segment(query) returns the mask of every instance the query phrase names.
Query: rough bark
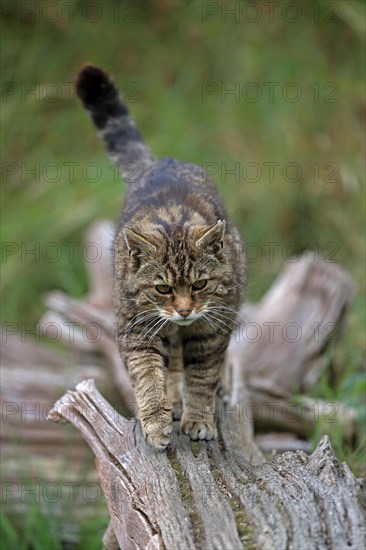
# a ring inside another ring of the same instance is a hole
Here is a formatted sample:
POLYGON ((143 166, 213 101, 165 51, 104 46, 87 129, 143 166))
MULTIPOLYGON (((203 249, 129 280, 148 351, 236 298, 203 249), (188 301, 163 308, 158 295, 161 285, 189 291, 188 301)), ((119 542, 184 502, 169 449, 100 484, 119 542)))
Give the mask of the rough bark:
POLYGON ((53 420, 67 419, 74 424, 91 447, 97 458, 97 469, 112 521, 103 540, 108 550, 116 547, 116 543, 125 550, 140 548, 159 549, 215 549, 230 548, 293 549, 346 548, 358 550, 365 545, 366 524, 361 500, 364 499, 361 483, 356 480, 346 464, 340 464, 334 454, 327 436, 323 437, 314 453, 310 456, 301 451, 288 452, 276 457, 270 462, 265 462, 243 425, 228 413, 223 402, 218 409, 219 440, 214 442, 191 442, 188 437, 177 433, 177 426, 167 452, 158 452, 146 445, 138 421, 125 419, 115 411, 97 390, 93 381, 88 380, 79 384, 74 392, 69 392, 57 402, 51 414, 53 420))

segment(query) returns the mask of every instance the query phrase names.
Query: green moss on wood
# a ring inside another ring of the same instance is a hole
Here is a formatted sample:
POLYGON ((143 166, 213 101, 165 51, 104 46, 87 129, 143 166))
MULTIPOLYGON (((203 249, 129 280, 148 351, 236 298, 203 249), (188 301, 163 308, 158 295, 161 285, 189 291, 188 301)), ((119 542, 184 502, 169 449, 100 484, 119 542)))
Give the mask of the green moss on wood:
POLYGON ((180 489, 183 503, 186 510, 191 521, 192 525, 193 537, 195 541, 197 548, 201 548, 201 542, 203 538, 204 532, 201 520, 196 510, 194 503, 193 496, 189 481, 178 460, 175 453, 171 450, 167 450, 167 455, 171 465, 175 473, 180 489))

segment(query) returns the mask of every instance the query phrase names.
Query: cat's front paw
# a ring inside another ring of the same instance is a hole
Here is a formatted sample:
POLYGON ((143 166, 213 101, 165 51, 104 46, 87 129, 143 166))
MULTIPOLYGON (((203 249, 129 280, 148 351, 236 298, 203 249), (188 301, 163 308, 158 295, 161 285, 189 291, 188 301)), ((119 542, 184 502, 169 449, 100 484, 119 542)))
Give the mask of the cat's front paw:
POLYGON ((181 430, 193 440, 211 440, 217 438, 217 432, 216 427, 214 421, 202 420, 193 420, 188 417, 184 418, 184 416, 181 423, 181 430))
POLYGON ((164 450, 169 443, 172 430, 172 417, 171 413, 164 411, 155 415, 146 422, 142 423, 143 430, 146 441, 153 447, 157 449, 164 450))

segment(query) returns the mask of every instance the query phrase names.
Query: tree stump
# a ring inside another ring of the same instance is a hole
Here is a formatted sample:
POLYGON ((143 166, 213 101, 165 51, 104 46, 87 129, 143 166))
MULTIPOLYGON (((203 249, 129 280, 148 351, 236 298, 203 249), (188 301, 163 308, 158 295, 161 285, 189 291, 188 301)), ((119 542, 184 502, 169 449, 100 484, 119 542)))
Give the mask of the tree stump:
POLYGON ((81 433, 94 452, 101 485, 112 520, 103 541, 107 549, 118 548, 125 550, 146 549, 222 549, 257 548, 270 550, 331 548, 360 550, 365 544, 366 523, 363 511, 361 483, 353 475, 346 464, 340 464, 334 454, 327 436, 323 437, 314 453, 310 457, 301 451, 287 452, 267 463, 253 442, 244 423, 234 417, 220 400, 217 414, 219 438, 213 442, 191 442, 188 437, 177 433, 177 425, 167 452, 155 451, 145 443, 138 420, 121 417, 98 392, 92 379, 78 384, 75 392, 69 392, 58 401, 50 415, 53 420, 69 420, 81 433))

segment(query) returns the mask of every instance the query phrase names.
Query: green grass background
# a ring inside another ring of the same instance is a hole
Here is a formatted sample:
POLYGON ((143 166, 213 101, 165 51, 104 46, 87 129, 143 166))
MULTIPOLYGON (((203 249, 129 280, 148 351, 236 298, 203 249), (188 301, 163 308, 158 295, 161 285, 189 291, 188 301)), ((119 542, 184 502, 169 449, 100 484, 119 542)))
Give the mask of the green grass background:
MULTIPOLYGON (((255 14, 252 2, 151 1, 143 2, 75 2, 69 8, 61 1, 58 12, 47 2, 3 2, 2 33, 2 240, 8 244, 2 259, 3 322, 18 322, 33 327, 44 311, 41 294, 56 287, 77 298, 88 290, 82 245, 85 228, 98 218, 117 219, 124 188, 111 169, 91 123, 76 98, 71 83, 80 67, 87 62, 100 65, 113 74, 123 90, 134 93, 129 106, 149 144, 158 156, 171 156, 198 163, 217 163, 218 173, 214 176, 234 221, 239 225, 247 242, 261 246, 262 256, 249 264, 248 300, 257 300, 267 290, 284 263, 283 250, 287 243, 294 242, 302 252, 310 248, 326 255, 334 250, 334 258, 352 274, 357 289, 343 340, 327 351, 328 366, 313 396, 342 400, 358 409, 364 427, 364 249, 364 126, 366 110, 364 98, 364 64, 365 6, 363 1, 297 1, 299 21, 289 22, 297 15, 284 0, 274 7, 272 19, 266 2, 257 1, 255 14), (256 163, 262 170, 262 176, 257 182, 235 177, 224 171, 233 169, 236 162, 244 170, 247 163, 256 163), (282 167, 294 162, 301 166, 301 177, 291 183, 282 176, 282 167), (301 99, 291 102, 282 93, 291 81, 301 92, 301 99), (263 93, 259 101, 250 101, 254 89, 244 89, 250 81, 263 93), (94 171, 84 172, 91 161, 100 167, 100 177, 94 182, 94 171), (203 100, 202 92, 209 82, 219 91, 203 100), (222 95, 226 87, 244 90, 244 96, 222 95), (265 242, 277 243, 272 262, 266 252, 265 242), (265 163, 279 162, 271 182, 265 163), (70 262, 67 243, 77 243, 74 260, 70 262), (56 243, 60 258, 55 262, 49 243, 56 243), (273 102, 269 100, 267 82, 275 83, 273 102), (39 247, 40 255, 25 254, 25 248, 39 247), (235 16, 226 14, 226 7, 239 5, 235 16), (66 163, 76 163, 72 179, 66 163), (28 12, 34 4, 39 13, 35 18, 28 12), (319 166, 319 176, 314 175, 314 166, 319 166)), ((10 549, 17 539, 18 547, 51 548, 54 542, 43 542, 48 526, 30 516, 26 537, 13 529, 10 519, 4 516, 3 525, 10 549)), ((332 427, 331 439, 341 459, 346 460, 358 475, 364 468, 362 441, 347 447, 342 442, 342 434, 332 427)))

